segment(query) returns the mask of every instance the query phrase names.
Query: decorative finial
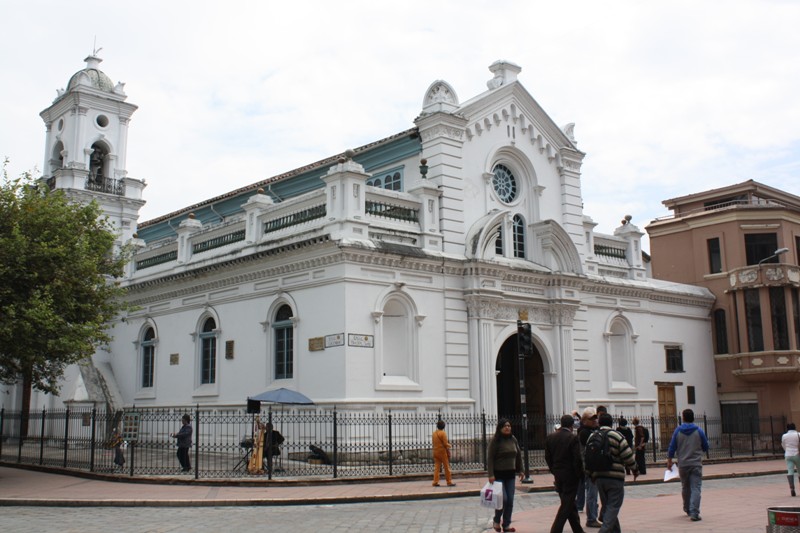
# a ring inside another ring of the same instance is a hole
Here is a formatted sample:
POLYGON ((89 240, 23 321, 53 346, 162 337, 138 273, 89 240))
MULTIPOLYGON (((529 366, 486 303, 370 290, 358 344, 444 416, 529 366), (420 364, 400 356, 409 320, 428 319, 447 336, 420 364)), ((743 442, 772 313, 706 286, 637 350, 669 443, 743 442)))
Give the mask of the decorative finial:
POLYGON ((102 50, 102 47, 98 48, 97 49, 96 42, 96 35, 94 38, 93 45, 93 49, 92 56, 97 57, 98 53, 102 50))
POLYGON ((353 156, 354 158, 355 152, 351 149, 347 149, 344 153, 345 158, 348 160, 352 160, 353 156))
POLYGON ((258 188, 257 190, 257 194, 259 194, 263 195, 265 191, 264 190, 263 188, 258 188))
POLYGON ((427 165, 427 159, 424 158, 420 160, 420 164, 419 168, 422 179, 427 179, 428 166, 427 165))
POLYGON ((188 218, 194 220, 195 218, 195 213, 191 212, 193 213, 189 213, 188 218))

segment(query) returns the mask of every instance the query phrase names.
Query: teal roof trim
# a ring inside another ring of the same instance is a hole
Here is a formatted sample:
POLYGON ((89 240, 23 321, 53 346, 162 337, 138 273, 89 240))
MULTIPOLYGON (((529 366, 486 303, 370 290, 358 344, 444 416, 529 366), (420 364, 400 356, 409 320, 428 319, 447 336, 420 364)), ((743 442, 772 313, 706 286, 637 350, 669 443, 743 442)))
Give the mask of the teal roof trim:
MULTIPOLYGON (((311 165, 308 170, 297 170, 262 181, 232 192, 180 210, 160 218, 140 224, 137 231, 138 237, 148 243, 176 236, 176 231, 182 221, 192 212, 203 225, 218 223, 224 219, 242 212, 241 206, 248 201, 258 188, 262 188, 278 202, 324 187, 324 183, 321 179, 335 163, 340 154, 311 165)), ((386 167, 421 153, 422 147, 416 129, 411 129, 381 141, 356 149, 353 160, 362 165, 367 172, 386 167)))

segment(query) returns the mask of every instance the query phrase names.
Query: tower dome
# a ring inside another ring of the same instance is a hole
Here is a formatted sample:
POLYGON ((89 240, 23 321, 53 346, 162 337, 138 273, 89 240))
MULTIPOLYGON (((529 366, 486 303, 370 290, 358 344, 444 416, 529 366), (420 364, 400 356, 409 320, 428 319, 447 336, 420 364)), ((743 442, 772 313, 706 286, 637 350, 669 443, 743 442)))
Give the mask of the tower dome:
POLYGON ((109 93, 114 93, 115 86, 111 79, 102 71, 98 67, 102 59, 96 56, 90 55, 85 59, 87 67, 73 74, 68 83, 66 91, 68 92, 81 85, 88 85, 96 89, 109 93))

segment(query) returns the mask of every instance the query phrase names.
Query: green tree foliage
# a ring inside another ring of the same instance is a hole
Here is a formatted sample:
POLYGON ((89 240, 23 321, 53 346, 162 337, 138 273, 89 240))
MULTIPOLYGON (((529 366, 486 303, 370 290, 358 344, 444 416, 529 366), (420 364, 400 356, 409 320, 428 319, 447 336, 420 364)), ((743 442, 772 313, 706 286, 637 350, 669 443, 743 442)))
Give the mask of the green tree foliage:
POLYGON ((4 165, 2 186, 0 190, 0 380, 6 383, 24 382, 36 390, 58 393, 58 383, 66 366, 85 359, 110 340, 107 324, 124 306, 120 297, 123 291, 115 280, 122 275, 127 254, 115 249, 116 233, 96 203, 82 204, 70 201, 59 189, 54 191, 27 175, 10 180, 4 165))

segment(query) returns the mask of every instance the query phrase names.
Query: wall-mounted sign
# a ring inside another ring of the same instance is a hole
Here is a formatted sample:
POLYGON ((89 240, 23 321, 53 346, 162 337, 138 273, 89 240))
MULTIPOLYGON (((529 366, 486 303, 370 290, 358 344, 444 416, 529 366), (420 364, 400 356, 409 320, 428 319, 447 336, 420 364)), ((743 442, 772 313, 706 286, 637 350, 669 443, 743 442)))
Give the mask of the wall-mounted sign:
POLYGON ((177 353, 174 353, 170 354, 169 359, 170 365, 178 365, 179 363, 179 354, 177 353))
POLYGON ((341 334, 337 334, 329 335, 325 336, 325 348, 340 346, 344 346, 344 333, 339 333, 341 334))
POLYGON ((348 346, 361 347, 374 347, 374 336, 370 335, 352 334, 348 334, 348 346))
POLYGON ((225 358, 228 359, 233 359, 234 357, 234 342, 233 340, 229 340, 225 342, 225 358))
POLYGON ((325 339, 322 337, 317 337, 313 338, 308 338, 308 351, 320 351, 325 349, 325 339))

